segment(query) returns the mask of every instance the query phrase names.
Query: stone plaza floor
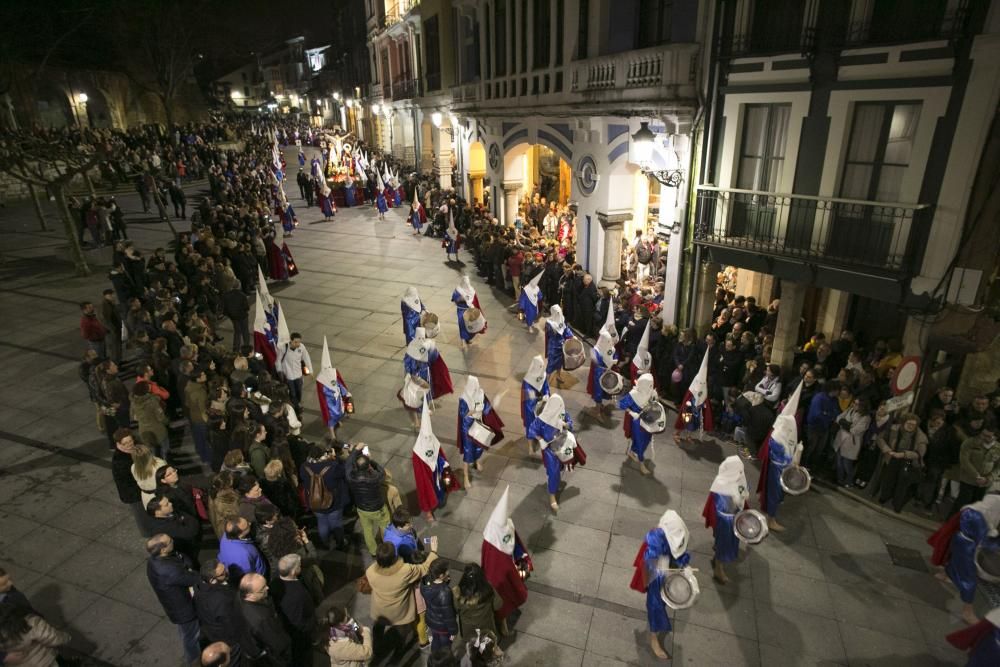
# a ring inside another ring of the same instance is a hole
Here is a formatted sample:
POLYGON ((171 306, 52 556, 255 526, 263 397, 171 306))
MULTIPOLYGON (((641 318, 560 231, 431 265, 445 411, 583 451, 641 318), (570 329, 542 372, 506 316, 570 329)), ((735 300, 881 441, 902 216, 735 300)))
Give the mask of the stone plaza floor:
MULTIPOLYGON (((576 386, 560 391, 577 423, 588 464, 566 476, 558 516, 549 511, 540 459, 529 455, 518 412, 519 385, 531 356, 542 352, 543 334, 529 334, 508 308, 510 297, 493 291, 476 276, 470 255, 462 251, 464 265, 448 264, 437 240, 413 237, 398 208, 381 223, 369 207, 342 210, 328 223, 289 191, 302 224, 288 241, 301 272, 290 284, 270 286, 285 312, 290 329, 302 333, 316 364, 325 334, 335 363, 354 394, 357 411, 340 431, 341 439, 366 442, 392 474, 416 513, 410 452, 415 436, 395 394, 401 385, 403 346, 399 301, 406 286, 416 285, 428 309, 442 316, 438 346, 451 371, 457 392, 441 400, 432 422, 452 464, 461 461, 455 446, 457 400, 468 374, 476 374, 506 424, 506 442, 486 454, 471 489, 454 493, 433 527, 416 520, 422 535, 438 535, 442 552, 459 571, 463 561, 478 561, 482 530, 494 504, 509 484, 515 524, 531 550, 536 568, 528 583, 529 595, 507 651, 509 664, 604 667, 657 664, 648 647, 643 596, 629 589, 633 560, 644 536, 666 508, 676 509, 687 522, 702 594, 693 608, 673 614, 674 632, 665 643, 675 665, 909 665, 964 664, 964 656, 945 643, 944 634, 960 627, 958 594, 931 576, 925 531, 823 489, 785 501, 781 517, 788 530, 742 551, 740 561, 730 567, 731 583, 722 587, 711 581, 711 534, 700 514, 718 463, 736 447, 712 440, 679 449, 668 432, 656 437, 653 477, 645 478, 626 460, 620 410, 607 428, 579 412, 586 404, 586 368, 575 371, 576 386), (490 323, 487 333, 462 352, 450 295, 462 272, 470 274, 490 323), (893 545, 918 551, 925 573, 894 565, 887 548, 893 545)), ((97 300, 108 284, 105 266, 86 279, 73 277, 70 265, 52 260, 61 234, 37 231, 30 204, 10 204, 0 212, 4 264, 0 264, 0 364, 0 563, 48 620, 74 634, 73 648, 96 663, 127 666, 178 665, 181 660, 180 641, 146 582, 143 542, 126 507, 118 503, 104 436, 96 430, 93 408, 76 372, 83 345, 78 333, 78 300, 97 300)), ((368 620, 368 599, 353 589, 362 567, 359 555, 338 553, 324 558, 332 600, 349 605, 362 623, 368 620)), ((136 196, 120 196, 136 244, 145 254, 170 240, 168 227, 139 213, 136 196)), ((311 382, 306 381, 304 433, 317 441, 324 432, 311 382)), ((402 657, 381 664, 423 664, 411 650, 402 657)), ((747 463, 748 481, 756 487, 757 463, 747 463)), ((194 463, 184 469, 195 480, 203 474, 194 463)), ((183 452, 191 453, 190 437, 185 433, 183 452)))

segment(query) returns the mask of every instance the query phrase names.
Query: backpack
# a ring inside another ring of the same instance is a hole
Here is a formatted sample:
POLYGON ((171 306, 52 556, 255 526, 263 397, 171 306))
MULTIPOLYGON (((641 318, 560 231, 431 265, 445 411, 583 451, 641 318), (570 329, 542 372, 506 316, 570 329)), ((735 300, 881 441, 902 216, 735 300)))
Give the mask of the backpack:
POLYGON ((308 495, 307 497, 309 509, 313 511, 323 511, 328 509, 333 505, 334 499, 333 493, 325 484, 323 480, 324 475, 328 472, 331 466, 326 466, 318 473, 307 467, 306 470, 310 478, 308 495))
POLYGON ((652 257, 650 249, 647 243, 641 242, 636 246, 636 254, 638 262, 644 265, 649 263, 652 257))

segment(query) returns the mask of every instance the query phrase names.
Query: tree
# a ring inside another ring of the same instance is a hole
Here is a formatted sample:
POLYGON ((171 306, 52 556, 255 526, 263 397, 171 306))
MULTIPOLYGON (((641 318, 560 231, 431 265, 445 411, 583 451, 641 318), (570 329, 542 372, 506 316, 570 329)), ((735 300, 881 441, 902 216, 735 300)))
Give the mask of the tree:
POLYGON ((109 156, 109 147, 102 145, 95 146, 83 143, 77 145, 67 142, 54 141, 49 137, 24 133, 8 133, 0 142, 0 170, 32 188, 48 188, 55 196, 58 212, 64 224, 64 230, 77 274, 81 276, 89 275, 90 270, 80 244, 76 226, 68 206, 66 191, 69 185, 77 175, 83 175, 109 156))

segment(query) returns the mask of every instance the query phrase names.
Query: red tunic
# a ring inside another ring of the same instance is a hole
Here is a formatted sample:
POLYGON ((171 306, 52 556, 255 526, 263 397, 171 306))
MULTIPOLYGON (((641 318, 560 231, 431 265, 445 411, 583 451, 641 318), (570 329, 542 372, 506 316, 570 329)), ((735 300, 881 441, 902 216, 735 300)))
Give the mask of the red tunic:
MULTIPOLYGON (((501 551, 484 539, 481 549, 481 564, 485 577, 501 597, 504 604, 497 613, 498 618, 505 618, 527 600, 527 588, 516 567, 512 556, 501 551)), ((515 535, 515 539, 520 543, 520 538, 515 535)))
POLYGON ((431 398, 435 399, 448 394, 453 393, 454 390, 447 365, 439 354, 435 360, 430 364, 430 371, 432 395, 431 398))
POLYGON ((274 370, 276 358, 276 351, 271 345, 266 335, 262 332, 254 331, 254 350, 262 355, 265 362, 269 370, 274 370))
MULTIPOLYGON (((422 512, 431 512, 438 507, 438 499, 434 482, 434 471, 431 470, 423 459, 414 452, 411 455, 418 505, 422 512)), ((447 461, 443 450, 439 449, 438 455, 441 460, 447 461)))
MULTIPOLYGON (((702 427, 704 431, 709 432, 714 431, 714 421, 710 401, 706 399, 702 406, 702 427)), ((690 411, 687 407, 692 396, 689 391, 686 392, 678 410, 678 414, 674 425, 676 430, 685 430, 686 423, 683 419, 683 414, 690 411)))
POLYGON ((949 562, 951 554, 951 545, 954 535, 959 531, 960 523, 960 512, 956 513, 948 520, 933 534, 927 539, 927 543, 933 547, 933 551, 931 559, 932 564, 936 566, 944 566, 949 562))

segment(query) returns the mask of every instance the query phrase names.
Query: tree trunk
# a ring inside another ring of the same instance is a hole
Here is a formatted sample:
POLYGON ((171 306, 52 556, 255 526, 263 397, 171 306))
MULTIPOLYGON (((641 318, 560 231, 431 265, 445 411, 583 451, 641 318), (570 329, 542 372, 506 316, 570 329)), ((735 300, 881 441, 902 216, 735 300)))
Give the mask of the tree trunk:
POLYGON ((70 254, 75 266, 77 275, 82 277, 90 275, 91 272, 80 244, 76 226, 66 200, 63 184, 52 184, 52 188, 56 198, 57 209, 64 224, 64 229, 69 245, 70 254))
POLYGON ((40 196, 35 185, 28 183, 27 186, 29 190, 36 214, 40 224, 41 231, 48 231, 47 224, 41 202, 40 196))

